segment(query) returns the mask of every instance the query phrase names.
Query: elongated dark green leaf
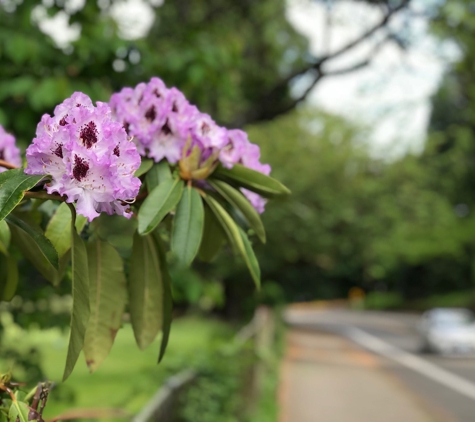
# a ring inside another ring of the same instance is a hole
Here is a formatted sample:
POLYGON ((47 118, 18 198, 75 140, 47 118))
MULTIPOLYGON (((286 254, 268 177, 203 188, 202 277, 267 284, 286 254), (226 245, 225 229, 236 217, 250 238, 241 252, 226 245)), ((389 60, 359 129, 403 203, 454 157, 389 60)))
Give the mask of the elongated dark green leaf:
POLYGON ((204 210, 204 226, 203 235, 199 251, 199 257, 202 261, 211 262, 220 250, 225 240, 225 232, 211 210, 208 205, 205 205, 204 210))
POLYGON ((23 174, 23 170, 21 169, 11 169, 13 170, 9 170, 0 173, 0 186, 2 186, 7 180, 17 176, 23 174))
POLYGON ((150 193, 154 188, 165 181, 172 178, 172 177, 169 165, 166 160, 163 160, 153 166, 147 174, 146 179, 147 188, 150 193))
POLYGON ((2 220, 17 206, 24 196, 24 191, 30 189, 36 185, 45 176, 32 175, 34 176, 23 174, 18 174, 14 177, 10 178, 4 182, 0 189, 0 220, 2 220))
POLYGON ((18 269, 16 261, 10 256, 0 255, 0 301, 10 301, 13 297, 16 291, 18 283, 18 269))
POLYGON ((71 258, 72 256, 72 289, 73 303, 70 328, 70 336, 65 368, 63 376, 63 381, 67 379, 74 368, 80 353, 83 348, 86 329, 89 319, 90 314, 89 295, 89 283, 88 260, 86 248, 83 241, 77 233, 73 224, 71 231, 72 237, 71 258))
POLYGON ((154 161, 150 159, 142 159, 140 166, 135 172, 134 176, 137 177, 139 177, 144 174, 148 172, 152 167, 154 163, 154 161))
POLYGON ((138 230, 140 234, 147 234, 154 230, 157 225, 161 222, 166 215, 176 207, 181 197, 183 190, 183 182, 179 179, 169 179, 157 186, 147 197, 139 210, 138 219, 138 230))
POLYGON ((241 255, 248 268, 255 283, 258 288, 260 287, 260 271, 256 271, 256 265, 257 261, 255 258, 254 253, 250 254, 249 249, 253 250, 247 239, 247 235, 244 239, 241 233, 242 231, 237 225, 232 218, 222 206, 219 202, 209 195, 205 195, 204 198, 224 230, 230 243, 237 254, 241 255))
POLYGON ((8 255, 8 250, 10 242, 11 235, 10 230, 5 220, 1 220, 3 221, 0 221, 0 252, 4 254, 4 255, 8 255))
POLYGON ((126 283, 122 259, 116 250, 108 243, 98 240, 87 245, 89 272, 90 317, 85 336, 84 347, 85 359, 91 373, 98 369, 109 353, 113 344, 117 332, 121 326, 126 299, 126 283))
POLYGON ((209 180, 210 185, 228 202, 234 207, 236 208, 243 214, 249 225, 256 233, 263 244, 266 240, 265 230, 259 214, 242 193, 231 186, 227 183, 219 180, 209 180))
MULTIPOLYGON (((67 204, 65 203, 61 203, 50 220, 46 229, 45 235, 51 242, 57 251, 59 258, 61 258, 71 247, 71 213, 67 204)), ((87 221, 86 217, 77 214, 75 226, 78 233, 81 233, 87 221)))
POLYGON ((157 245, 161 263, 163 287, 163 312, 162 335, 158 361, 160 363, 165 353, 168 343, 171 326, 172 318, 173 303, 171 285, 171 279, 167 263, 166 252, 163 242, 157 230, 151 233, 157 245))
POLYGON ((277 180, 244 166, 236 163, 231 169, 227 169, 219 165, 211 177, 236 184, 241 187, 246 188, 263 196, 270 197, 281 195, 290 194, 290 190, 277 180))
POLYGON ((51 269, 58 270, 58 257, 57 252, 49 240, 40 232, 33 228, 22 220, 13 215, 9 215, 7 221, 13 234, 12 239, 28 260, 46 277, 46 279, 51 269))
POLYGON ((152 235, 141 236, 135 233, 130 264, 130 272, 128 284, 130 316, 136 341, 140 349, 145 349, 152 343, 156 336, 164 327, 164 316, 167 310, 164 306, 167 295, 166 291, 167 277, 166 264, 160 251, 159 246, 152 235))
POLYGON ((259 263, 255 255, 254 251, 246 233, 240 228, 239 229, 244 247, 244 251, 246 256, 243 256, 244 259, 253 279, 256 285, 257 289, 260 289, 261 285, 261 275, 259 263))
POLYGON ((200 195, 193 187, 187 186, 178 205, 174 220, 171 241, 171 248, 178 261, 180 266, 189 266, 198 252, 201 241, 203 231, 204 217, 203 203, 200 195))

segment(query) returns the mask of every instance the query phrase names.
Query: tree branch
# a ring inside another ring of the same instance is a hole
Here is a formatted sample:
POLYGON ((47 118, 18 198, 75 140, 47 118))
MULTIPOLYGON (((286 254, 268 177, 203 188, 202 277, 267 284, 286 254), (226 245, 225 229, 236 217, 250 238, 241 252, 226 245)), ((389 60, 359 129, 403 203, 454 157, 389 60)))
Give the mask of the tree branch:
POLYGON ((334 76, 346 74, 358 70, 367 66, 371 63, 372 58, 377 54, 384 44, 393 38, 392 37, 390 32, 388 35, 384 37, 384 38, 374 45, 370 52, 368 53, 367 58, 353 65, 348 67, 327 72, 323 71, 322 70, 323 76, 334 76))
POLYGON ((322 75, 327 76, 334 76, 343 75, 363 68, 369 65, 371 61, 368 57, 367 59, 366 59, 351 66, 344 68, 335 70, 328 72, 326 72, 322 75))
POLYGON ((0 159, 0 167, 3 167, 9 169, 14 169, 18 168, 18 167, 11 163, 4 160, 0 159))
POLYGON ((64 202, 65 198, 57 194, 48 194, 47 192, 43 191, 37 191, 33 192, 31 191, 27 191, 23 193, 25 198, 33 199, 33 198, 37 199, 56 200, 64 202))
MULTIPOLYGON (((315 85, 325 76, 345 74, 362 68, 370 63, 371 57, 348 68, 326 73, 321 70, 322 65, 328 61, 342 55, 358 46, 388 24, 388 23, 393 16, 408 5, 410 0, 404 0, 401 4, 388 10, 380 21, 369 29, 361 34, 352 41, 335 51, 327 54, 317 59, 312 63, 289 74, 281 80, 261 98, 254 107, 238 120, 234 122, 235 125, 240 126, 254 121, 269 120, 290 110, 305 99, 315 85), (279 96, 292 80, 311 71, 316 72, 315 78, 303 94, 277 109, 273 109, 279 96)), ((376 54, 377 50, 389 39, 386 36, 385 39, 378 43, 369 56, 376 54)))

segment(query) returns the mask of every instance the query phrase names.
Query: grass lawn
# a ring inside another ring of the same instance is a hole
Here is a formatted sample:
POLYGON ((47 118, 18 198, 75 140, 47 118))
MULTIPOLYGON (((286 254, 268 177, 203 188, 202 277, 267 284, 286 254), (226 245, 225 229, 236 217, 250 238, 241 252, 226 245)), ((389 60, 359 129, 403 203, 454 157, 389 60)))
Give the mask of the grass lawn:
MULTIPOLYGON (((69 391, 74 393, 74 402, 69 404, 67 400, 55 400, 55 391, 51 392, 44 416, 48 418, 73 408, 120 408, 132 413, 137 413, 156 391, 167 377, 190 365, 201 355, 218 346, 231 337, 233 333, 230 327, 219 321, 193 317, 179 318, 173 322, 168 349, 161 364, 156 365, 160 342, 156 341, 146 351, 140 351, 136 346, 131 327, 128 323, 119 332, 110 355, 101 367, 91 376, 81 355, 73 373, 57 393, 62 396, 69 391)), ((56 382, 61 380, 66 357, 68 336, 57 329, 42 330, 36 329, 25 331, 10 322, 8 314, 2 314, 1 319, 5 329, 4 343, 21 350, 34 346, 41 352, 44 371, 49 379, 56 382)), ((3 361, 2 368, 4 373, 9 364, 3 361)), ((17 379, 21 378, 13 366, 13 373, 17 379)))

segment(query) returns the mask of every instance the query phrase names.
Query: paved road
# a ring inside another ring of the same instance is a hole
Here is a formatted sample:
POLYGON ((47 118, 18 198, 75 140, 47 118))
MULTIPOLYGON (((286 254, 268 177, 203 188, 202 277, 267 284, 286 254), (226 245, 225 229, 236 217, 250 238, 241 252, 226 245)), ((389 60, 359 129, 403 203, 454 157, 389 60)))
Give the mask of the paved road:
POLYGON ((415 395, 443 421, 452 422, 475 422, 475 358, 450 358, 423 354, 419 354, 420 342, 415 327, 418 317, 414 314, 359 311, 351 311, 343 309, 317 309, 309 307, 296 307, 287 312, 287 321, 297 327, 319 331, 335 333, 350 340, 359 346, 383 358, 386 369, 396 375, 415 395))

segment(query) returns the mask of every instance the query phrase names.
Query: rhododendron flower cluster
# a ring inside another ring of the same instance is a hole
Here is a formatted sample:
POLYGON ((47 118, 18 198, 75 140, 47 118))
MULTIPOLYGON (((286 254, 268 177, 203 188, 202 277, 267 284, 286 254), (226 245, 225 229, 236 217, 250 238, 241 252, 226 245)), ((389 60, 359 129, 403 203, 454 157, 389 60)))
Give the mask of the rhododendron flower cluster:
POLYGON ((36 136, 26 152, 27 164, 26 174, 48 174, 52 176, 51 183, 45 185, 48 193, 58 193, 67 197, 67 202, 77 202, 76 208, 78 213, 84 215, 91 221, 102 212, 130 217, 131 213, 127 201, 135 198, 138 193, 141 183, 134 175, 141 162, 140 156, 134 143, 130 141, 122 125, 113 118, 109 106, 105 103, 97 102, 96 108, 88 96, 82 93, 77 92, 55 108, 53 117, 45 113, 37 127, 36 136))
MULTIPOLYGON (((156 163, 165 158, 170 164, 176 164, 185 159, 195 150, 199 149, 199 167, 211 167, 221 162, 224 167, 231 168, 238 163, 250 168, 268 175, 271 169, 269 165, 260 163, 260 151, 257 145, 250 143, 246 133, 238 129, 229 130, 216 124, 210 116, 199 111, 196 106, 190 104, 182 93, 176 88, 168 89, 160 78, 152 78, 148 84, 140 83, 134 88, 125 88, 120 92, 112 95, 110 105, 117 118, 123 125, 129 135, 133 137, 141 156, 153 158, 156 163)), ((243 189, 243 192, 258 211, 263 212, 266 200, 256 194, 243 189)), ((209 173, 205 171, 197 174, 204 174, 203 179, 209 173)))
MULTIPOLYGON (((4 160, 16 166, 21 166, 21 161, 20 150, 16 147, 15 142, 14 136, 6 132, 0 124, 0 160, 4 160)), ((4 167, 0 166, 0 172, 8 170, 4 167)))

